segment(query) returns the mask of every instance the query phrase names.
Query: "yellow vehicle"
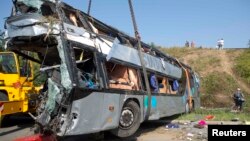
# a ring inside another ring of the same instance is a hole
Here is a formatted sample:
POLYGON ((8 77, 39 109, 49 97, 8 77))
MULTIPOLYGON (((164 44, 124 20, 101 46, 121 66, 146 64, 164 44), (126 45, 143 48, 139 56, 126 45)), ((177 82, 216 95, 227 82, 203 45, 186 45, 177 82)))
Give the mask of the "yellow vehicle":
POLYGON ((4 115, 12 114, 17 113, 22 113, 31 111, 35 110, 36 106, 36 101, 39 91, 42 87, 35 87, 33 83, 34 74, 33 69, 32 63, 28 60, 23 58, 12 52, 0 52, 0 102, 4 102, 4 109, 1 114, 4 115))

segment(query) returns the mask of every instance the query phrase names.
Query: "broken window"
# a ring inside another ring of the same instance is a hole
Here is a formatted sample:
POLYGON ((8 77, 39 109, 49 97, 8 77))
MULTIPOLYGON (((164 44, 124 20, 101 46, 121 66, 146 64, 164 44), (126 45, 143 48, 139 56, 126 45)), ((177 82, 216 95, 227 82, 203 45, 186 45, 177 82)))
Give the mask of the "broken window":
POLYGON ((41 12, 43 16, 51 16, 56 17, 54 16, 59 17, 55 15, 57 15, 56 12, 56 7, 55 3, 49 2, 44 2, 41 6, 41 12))
POLYGON ((135 90, 139 90, 140 89, 140 85, 139 81, 138 74, 137 70, 129 67, 118 64, 110 63, 112 62, 107 62, 106 65, 107 73, 109 80, 109 86, 110 88, 119 89, 135 90))
POLYGON ((169 90, 170 94, 177 94, 179 88, 179 84, 178 80, 169 79, 168 84, 169 82, 169 90))
POLYGON ((94 59, 94 55, 93 51, 86 50, 75 47, 74 46, 75 57, 77 62, 78 76, 79 83, 79 87, 84 88, 95 89, 99 88, 99 82, 97 78, 98 78, 96 69, 96 65, 94 59))
POLYGON ((79 13, 75 12, 75 11, 64 8, 62 8, 64 13, 64 22, 65 22, 72 25, 79 27, 81 27, 85 28, 80 19, 79 18, 79 13))
POLYGON ((170 93, 169 88, 168 79, 165 77, 158 77, 158 82, 160 86, 161 84, 160 90, 159 88, 159 93, 169 94, 170 93))

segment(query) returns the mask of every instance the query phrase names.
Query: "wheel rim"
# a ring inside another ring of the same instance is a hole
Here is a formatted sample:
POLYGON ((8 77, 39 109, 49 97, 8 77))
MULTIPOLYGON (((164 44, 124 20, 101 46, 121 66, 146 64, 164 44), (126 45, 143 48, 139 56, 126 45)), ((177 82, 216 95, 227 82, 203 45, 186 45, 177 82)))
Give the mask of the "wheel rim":
POLYGON ((134 115, 131 109, 127 108, 126 108, 122 111, 120 119, 120 126, 125 129, 130 128, 134 121, 134 115))

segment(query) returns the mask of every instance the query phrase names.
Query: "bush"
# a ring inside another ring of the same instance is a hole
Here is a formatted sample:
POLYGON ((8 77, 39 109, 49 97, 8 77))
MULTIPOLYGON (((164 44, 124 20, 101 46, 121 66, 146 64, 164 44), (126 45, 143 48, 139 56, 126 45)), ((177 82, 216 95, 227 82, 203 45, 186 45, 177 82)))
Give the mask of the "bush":
POLYGON ((237 87, 237 84, 233 77, 225 73, 221 72, 213 72, 215 73, 211 73, 203 78, 201 82, 202 87, 201 92, 203 94, 201 97, 202 105, 208 107, 212 107, 210 106, 217 107, 221 107, 225 106, 226 99, 225 101, 222 101, 216 97, 219 93, 220 94, 229 98, 233 93, 237 87))

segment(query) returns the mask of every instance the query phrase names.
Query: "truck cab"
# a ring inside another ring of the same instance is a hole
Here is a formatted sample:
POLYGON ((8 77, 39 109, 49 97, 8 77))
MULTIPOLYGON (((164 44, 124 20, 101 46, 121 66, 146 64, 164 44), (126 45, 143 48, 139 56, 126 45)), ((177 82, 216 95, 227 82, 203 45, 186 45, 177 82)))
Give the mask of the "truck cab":
POLYGON ((33 67, 31 62, 17 55, 13 52, 0 52, 0 101, 5 103, 5 107, 3 113, 2 111, 2 115, 4 115, 22 112, 27 112, 35 108, 35 98, 39 92, 40 88, 41 87, 35 87, 33 83, 33 67))

